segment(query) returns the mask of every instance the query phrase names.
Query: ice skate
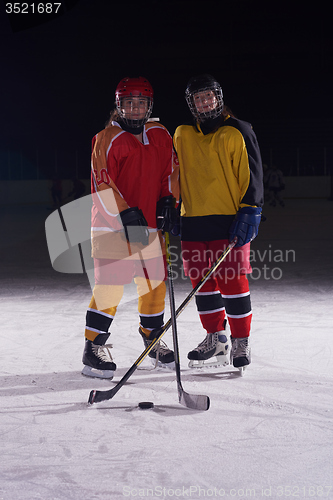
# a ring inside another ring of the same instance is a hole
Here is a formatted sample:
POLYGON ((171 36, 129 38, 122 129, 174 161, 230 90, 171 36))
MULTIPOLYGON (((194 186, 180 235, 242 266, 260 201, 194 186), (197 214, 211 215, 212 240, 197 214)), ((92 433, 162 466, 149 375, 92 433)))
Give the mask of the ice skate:
MULTIPOLYGON (((153 348, 148 355, 151 358, 155 360, 155 366, 165 367, 170 369, 174 369, 175 365, 174 360, 174 352, 168 348, 168 347, 161 339, 153 348)), ((139 327, 139 332, 143 339, 144 344, 146 349, 154 339, 154 329, 150 335, 148 339, 144 332, 139 327)))
POLYGON ((114 371, 116 370, 116 364, 114 363, 110 352, 111 344, 105 344, 110 334, 106 333, 104 334, 99 334, 93 342, 85 338, 85 346, 82 360, 84 365, 85 365, 81 373, 86 376, 90 377, 108 379, 112 379, 114 375, 114 371))
POLYGON ((208 333, 205 339, 193 350, 188 353, 189 365, 190 368, 194 368, 226 366, 230 364, 230 354, 231 346, 230 337, 226 334, 224 330, 213 333, 208 333), (211 360, 214 356, 216 360, 211 360))
POLYGON ((245 369, 251 362, 251 349, 249 345, 249 337, 241 338, 232 338, 231 336, 232 347, 231 351, 230 360, 234 367, 238 368, 242 377, 245 369))

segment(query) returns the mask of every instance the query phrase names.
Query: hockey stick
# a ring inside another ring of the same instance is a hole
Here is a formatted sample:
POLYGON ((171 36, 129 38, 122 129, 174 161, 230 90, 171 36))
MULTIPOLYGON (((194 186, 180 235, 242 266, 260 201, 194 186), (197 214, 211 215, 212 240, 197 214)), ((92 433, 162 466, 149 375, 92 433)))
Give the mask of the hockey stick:
MULTIPOLYGON (((163 327, 159 329, 155 332, 156 336, 149 346, 146 348, 121 379, 112 389, 104 391, 92 390, 90 393, 88 403, 91 404, 108 400, 113 398, 114 396, 126 382, 146 357, 153 348, 161 339, 168 330, 172 324, 171 317, 163 327)), ((197 285, 195 286, 175 312, 175 319, 179 316, 187 306, 194 296, 202 287, 207 280, 216 270, 237 242, 236 237, 228 246, 203 277, 197 285)))
POLYGON ((178 339, 177 331, 176 316, 172 270, 170 251, 170 237, 168 232, 165 232, 166 248, 167 262, 169 295, 171 316, 172 332, 174 349, 174 353, 176 376, 179 400, 179 403, 188 408, 205 411, 209 409, 210 403, 209 397, 205 395, 192 395, 183 390, 181 381, 180 362, 178 339))

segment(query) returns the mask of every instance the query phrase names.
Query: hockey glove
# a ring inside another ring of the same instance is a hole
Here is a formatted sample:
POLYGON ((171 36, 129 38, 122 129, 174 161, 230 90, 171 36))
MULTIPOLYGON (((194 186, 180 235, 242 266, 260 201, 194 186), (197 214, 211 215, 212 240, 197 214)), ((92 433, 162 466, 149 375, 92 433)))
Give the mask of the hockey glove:
POLYGON ((242 207, 237 213, 234 220, 231 225, 229 232, 230 241, 232 241, 236 236, 237 240, 236 247, 242 246, 250 242, 257 236, 258 232, 259 225, 261 220, 261 215, 262 209, 259 207, 242 207))
POLYGON ((175 198, 171 195, 161 198, 157 204, 157 209, 156 213, 157 217, 157 228, 163 232, 171 232, 177 222, 177 210, 175 207, 175 198))
POLYGON ((142 243, 142 245, 148 245, 149 239, 149 235, 148 224, 141 210, 136 207, 131 207, 119 213, 122 224, 123 224, 126 238, 129 243, 142 243))

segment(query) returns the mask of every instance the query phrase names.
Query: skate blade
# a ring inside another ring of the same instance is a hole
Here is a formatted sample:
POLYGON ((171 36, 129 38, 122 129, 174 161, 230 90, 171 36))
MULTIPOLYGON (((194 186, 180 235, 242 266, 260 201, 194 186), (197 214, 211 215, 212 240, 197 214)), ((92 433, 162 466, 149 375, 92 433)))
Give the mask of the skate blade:
POLYGON ((159 360, 156 366, 156 361, 153 359, 151 359, 151 363, 157 368, 160 368, 164 370, 175 371, 175 363, 174 361, 169 363, 163 363, 160 361, 159 360))
POLYGON ((161 363, 159 360, 156 364, 156 360, 152 358, 148 358, 151 366, 150 367, 146 366, 139 366, 137 370, 141 370, 152 371, 159 368, 160 369, 168 371, 175 371, 175 363, 174 361, 170 363, 161 363))
POLYGON ((81 374, 88 377, 93 378, 109 379, 109 380, 113 379, 114 373, 114 371, 110 370, 101 370, 95 369, 86 365, 85 365, 81 372, 81 374))
POLYGON ((242 378, 244 375, 244 371, 245 373, 246 366, 241 366, 243 367, 238 367, 239 373, 239 374, 242 378))
POLYGON ((221 356, 216 356, 216 360, 214 361, 202 360, 190 360, 188 364, 189 368, 194 368, 198 369, 203 368, 216 368, 220 367, 227 366, 230 364, 230 359, 228 355, 219 355, 221 356))

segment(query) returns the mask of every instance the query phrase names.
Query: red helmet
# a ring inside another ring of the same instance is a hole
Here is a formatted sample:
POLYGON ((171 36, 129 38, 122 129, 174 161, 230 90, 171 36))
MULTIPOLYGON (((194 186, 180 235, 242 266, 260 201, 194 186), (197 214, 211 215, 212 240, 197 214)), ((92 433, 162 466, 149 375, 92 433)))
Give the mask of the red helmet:
POLYGON ((135 96, 144 96, 153 99, 153 89, 151 85, 148 80, 142 77, 131 78, 127 77, 121 80, 117 86, 115 94, 116 96, 116 100, 122 97, 135 96))
POLYGON ((119 115, 126 125, 132 128, 137 129, 141 128, 148 120, 151 114, 153 105, 153 89, 148 80, 142 77, 131 78, 127 77, 121 80, 117 86, 115 91, 116 103, 116 107, 119 115), (143 97, 147 102, 147 110, 144 117, 139 119, 133 119, 125 116, 121 100, 126 97, 143 97))

